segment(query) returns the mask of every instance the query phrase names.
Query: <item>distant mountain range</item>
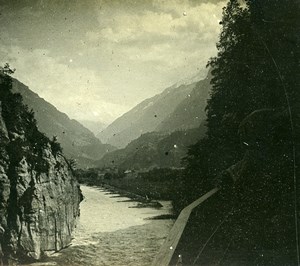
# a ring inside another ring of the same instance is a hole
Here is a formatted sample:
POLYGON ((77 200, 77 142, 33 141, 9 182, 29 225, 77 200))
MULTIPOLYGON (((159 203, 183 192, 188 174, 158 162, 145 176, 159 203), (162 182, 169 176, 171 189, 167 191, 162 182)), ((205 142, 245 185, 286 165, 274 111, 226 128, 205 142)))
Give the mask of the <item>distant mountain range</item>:
POLYGON ((144 134, 130 143, 124 148, 106 154, 96 165, 100 168, 116 168, 121 170, 125 170, 129 169, 134 170, 147 170, 155 168, 164 168, 168 167, 173 168, 177 168, 181 167, 181 159, 185 156, 189 146, 196 143, 196 141, 204 136, 206 131, 205 125, 197 128, 165 134, 160 132, 153 132, 144 134))
POLYGON ((110 126, 102 132, 102 137, 106 135, 108 141, 124 148, 106 154, 96 165, 101 168, 116 168, 124 170, 130 169, 139 170, 148 170, 156 167, 159 168, 167 167, 176 168, 181 167, 181 160, 185 156, 189 146, 196 143, 200 139, 204 137, 206 132, 206 117, 205 108, 211 87, 210 83, 211 77, 210 72, 206 78, 195 83, 187 85, 174 86, 167 89, 162 93, 144 101, 118 119, 110 126), (109 134, 113 134, 112 138, 109 134))
POLYGON ((207 99, 209 98, 209 94, 211 87, 210 83, 211 77, 210 71, 206 78, 197 82, 192 90, 176 107, 174 111, 170 114, 157 126, 155 130, 161 132, 172 132, 178 130, 184 130, 198 127, 206 118, 205 110, 207 99))
POLYGON ((110 144, 119 148, 123 148, 133 140, 146 133, 155 131, 160 132, 172 132, 178 130, 183 130, 198 127, 206 117, 205 112, 205 108, 210 89, 210 74, 205 79, 189 84, 175 85, 166 89, 161 93, 145 100, 116 120, 99 134, 97 136, 102 142, 110 144))
POLYGON ((56 136, 63 148, 64 152, 68 157, 76 159, 79 167, 117 167, 123 169, 150 169, 156 167, 180 167, 180 161, 185 155, 188 147, 204 136, 206 130, 205 121, 206 115, 204 110, 211 86, 210 81, 210 72, 205 79, 195 82, 178 85, 176 84, 168 88, 161 93, 145 100, 116 120, 101 132, 96 134, 105 126, 101 123, 81 120, 82 124, 70 118, 33 92, 26 86, 17 80, 13 79, 13 90, 20 93, 23 97, 24 103, 34 110, 39 129, 50 138, 56 136), (121 148, 118 151, 115 147, 121 148))
POLYGON ((105 154, 116 149, 114 147, 108 144, 102 144, 100 140, 96 138, 92 132, 75 120, 70 119, 67 115, 59 111, 52 105, 33 92, 26 86, 17 80, 13 78, 13 91, 21 94, 24 102, 30 109, 32 108, 35 113, 35 117, 40 131, 46 134, 50 138, 56 135, 58 140, 61 144, 65 154, 69 157, 76 159, 79 167, 85 167, 94 166, 94 162, 100 159, 105 154))

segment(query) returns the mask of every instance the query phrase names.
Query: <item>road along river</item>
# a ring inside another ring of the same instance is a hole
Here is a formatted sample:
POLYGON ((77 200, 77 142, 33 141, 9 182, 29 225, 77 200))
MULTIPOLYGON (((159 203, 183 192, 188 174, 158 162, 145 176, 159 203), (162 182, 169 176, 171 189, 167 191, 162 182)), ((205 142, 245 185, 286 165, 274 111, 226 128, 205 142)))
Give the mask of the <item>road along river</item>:
POLYGON ((132 208, 138 204, 131 201, 127 198, 121 197, 115 194, 110 194, 101 188, 81 186, 84 197, 84 199, 80 206, 81 212, 81 216, 71 246, 59 252, 52 255, 44 262, 31 264, 36 266, 41 265, 78 266, 99 266, 105 265, 109 266, 134 265, 139 266, 150 265, 167 236, 175 220, 148 220, 152 217, 170 213, 171 206, 171 202, 159 202, 164 206, 160 209, 148 208, 132 208))

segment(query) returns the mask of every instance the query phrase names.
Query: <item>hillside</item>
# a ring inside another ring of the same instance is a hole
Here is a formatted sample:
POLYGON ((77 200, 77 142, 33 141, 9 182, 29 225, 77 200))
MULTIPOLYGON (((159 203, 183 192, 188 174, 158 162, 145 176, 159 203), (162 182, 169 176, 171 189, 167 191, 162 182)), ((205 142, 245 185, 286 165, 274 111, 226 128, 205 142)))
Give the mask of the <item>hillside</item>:
POLYGON ((193 84, 179 86, 175 85, 165 90, 160 94, 156 95, 153 97, 145 100, 116 120, 99 134, 97 136, 102 142, 110 144, 119 148, 124 148, 129 143, 143 134, 154 131, 160 123, 173 113, 175 109, 191 92, 195 87, 197 83, 191 83, 193 84))
POLYGON ((56 135, 58 140, 61 144, 65 154, 69 157, 76 159, 79 167, 83 167, 92 166, 95 160, 99 160, 104 154, 115 149, 110 145, 102 144, 100 140, 95 137, 94 134, 75 120, 70 119, 67 115, 59 111, 52 105, 33 92, 26 86, 17 80, 13 78, 13 91, 18 92, 22 95, 24 103, 31 109, 32 108, 35 114, 35 117, 38 123, 39 130, 44 133, 50 138, 56 135))
POLYGON ((182 100, 171 114, 170 114, 157 126, 156 131, 168 132, 172 132, 176 130, 183 130, 198 127, 206 118, 206 114, 205 109, 209 95, 211 87, 210 83, 211 79, 210 71, 205 79, 199 81, 190 93, 182 100))
POLYGON ((117 150, 105 155, 98 163, 98 167, 103 168, 117 168, 123 170, 129 169, 140 170, 147 170, 155 168, 163 168, 167 167, 176 168, 181 167, 181 160, 185 155, 189 146, 196 143, 201 138, 205 135, 206 129, 203 123, 199 128, 186 130, 187 131, 177 131, 166 134, 159 132, 153 132, 144 134, 129 144, 124 149, 117 150))
POLYGON ((157 167, 181 167, 181 160, 186 154, 188 147, 204 136, 206 129, 206 117, 205 108, 211 87, 210 83, 211 77, 210 72, 205 79, 188 85, 174 86, 166 90, 162 93, 144 101, 116 121, 102 132, 102 137, 113 129, 117 131, 123 128, 119 133, 114 133, 114 136, 105 141, 112 141, 115 145, 123 146, 130 142, 126 147, 112 152, 104 156, 99 162, 98 166, 102 168, 106 167, 123 169, 141 169, 145 170, 157 167))

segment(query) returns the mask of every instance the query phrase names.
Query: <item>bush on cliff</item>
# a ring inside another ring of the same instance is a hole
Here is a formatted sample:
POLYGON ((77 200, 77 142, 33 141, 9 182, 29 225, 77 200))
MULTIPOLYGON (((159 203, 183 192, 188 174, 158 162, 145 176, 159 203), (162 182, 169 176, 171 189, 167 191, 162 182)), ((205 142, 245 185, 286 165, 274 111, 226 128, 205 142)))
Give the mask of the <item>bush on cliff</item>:
POLYGON ((54 137, 52 141, 43 133, 39 132, 36 118, 35 120, 33 110, 29 110, 28 106, 23 104, 22 97, 19 93, 12 93, 12 80, 10 76, 14 72, 7 63, 5 66, 0 68, 0 100, 2 109, 2 113, 8 132, 13 132, 12 141, 9 148, 14 149, 12 151, 15 155, 16 162, 20 161, 20 160, 24 155, 28 160, 32 169, 38 172, 45 172, 48 168, 47 164, 43 159, 43 150, 50 144, 53 154, 57 154, 62 152, 62 148, 54 137), (24 139, 19 137, 24 134, 24 139), (24 149, 25 145, 29 148, 24 149))
POLYGON ((39 131, 33 112, 29 110, 27 106, 23 104, 21 95, 12 92, 12 79, 9 75, 14 72, 7 65, 0 69, 0 199, 0 265, 15 265, 16 261, 22 262, 28 262, 39 259, 43 256, 45 251, 57 251, 69 245, 79 212, 79 204, 82 199, 79 186, 72 173, 70 164, 61 153, 60 145, 54 141, 50 141, 44 134, 39 131))

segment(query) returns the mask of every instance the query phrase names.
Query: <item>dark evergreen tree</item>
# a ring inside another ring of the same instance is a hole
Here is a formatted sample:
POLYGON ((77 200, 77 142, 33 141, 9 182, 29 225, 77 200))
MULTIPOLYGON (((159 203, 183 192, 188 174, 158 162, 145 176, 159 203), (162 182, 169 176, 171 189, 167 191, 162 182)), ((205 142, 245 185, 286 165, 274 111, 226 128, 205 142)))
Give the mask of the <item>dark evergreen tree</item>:
MULTIPOLYGON (((225 248, 224 254, 231 251, 236 252, 251 265, 300 265, 299 230, 299 216, 300 196, 299 192, 300 116, 300 34, 300 2, 295 0, 286 1, 278 0, 247 0, 241 5, 242 1, 230 0, 223 10, 222 29, 217 47, 219 53, 207 63, 212 69, 212 93, 207 105, 207 120, 208 130, 207 137, 191 147, 185 160, 186 168, 181 203, 174 206, 183 207, 217 184, 222 188, 230 188, 221 201, 217 201, 219 205, 207 203, 210 209, 221 208, 225 205, 224 200, 228 199, 233 209, 230 216, 222 229, 222 239, 215 245, 219 249, 225 248), (226 248, 227 241, 232 241, 231 248, 226 248)), ((231 264, 230 255, 227 260, 223 256, 224 264, 231 264)))
POLYGON ((23 157, 25 157, 30 165, 31 169, 36 171, 39 173, 47 171, 48 164, 43 158, 44 149, 50 144, 54 154, 62 151, 60 144, 55 141, 51 141, 42 133, 38 129, 37 122, 34 116, 33 110, 29 110, 28 106, 23 103, 22 96, 18 93, 13 93, 12 88, 13 84, 11 75, 16 71, 12 70, 7 63, 5 66, 0 68, 0 100, 2 111, 2 115, 8 131, 13 132, 14 136, 12 135, 8 149, 9 153, 13 155, 11 159, 13 164, 18 164, 23 157), (24 138, 19 136, 24 135, 24 138))
MULTIPOLYGON (((206 138, 190 148, 186 161, 187 170, 186 181, 187 185, 201 183, 200 179, 213 180, 224 170, 241 160, 245 150, 241 142, 239 129, 243 120, 253 112, 278 110, 286 111, 291 110, 290 121, 296 121, 297 111, 293 113, 300 101, 299 78, 300 71, 299 66, 299 1, 283 1, 275 0, 261 1, 249 0, 241 6, 240 1, 231 0, 223 10, 222 29, 217 47, 218 55, 210 60, 208 64, 212 69, 212 82, 213 88, 207 105, 208 125, 208 133, 206 138)), ((253 146, 259 146, 268 136, 264 136, 260 140, 261 134, 257 134, 257 139, 250 143, 245 142, 244 145, 253 146)), ((285 138, 293 139, 292 135, 296 136, 295 132, 291 132, 291 125, 287 125, 289 132, 272 132, 278 135, 287 134, 285 138)))
MULTIPOLYGON (((300 117, 300 63, 300 26, 300 2, 295 0, 286 1, 278 0, 247 0, 241 5, 242 1, 230 0, 223 11, 222 29, 217 47, 219 53, 207 63, 212 69, 212 93, 207 105, 207 120, 208 130, 207 137, 191 147, 185 160, 186 168, 180 208, 183 207, 217 184, 223 188, 232 185, 233 210, 223 237, 233 239, 232 250, 237 251, 250 262, 263 265, 277 265, 282 263, 299 264, 299 212, 300 200, 299 191, 300 117), (277 254, 273 262, 270 254, 277 254), (269 253, 264 258, 258 254, 269 253)), ((209 206, 213 208, 222 208, 223 200, 219 206, 209 206)))

